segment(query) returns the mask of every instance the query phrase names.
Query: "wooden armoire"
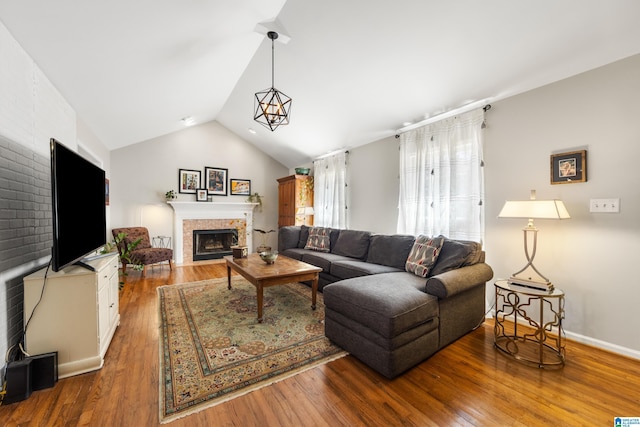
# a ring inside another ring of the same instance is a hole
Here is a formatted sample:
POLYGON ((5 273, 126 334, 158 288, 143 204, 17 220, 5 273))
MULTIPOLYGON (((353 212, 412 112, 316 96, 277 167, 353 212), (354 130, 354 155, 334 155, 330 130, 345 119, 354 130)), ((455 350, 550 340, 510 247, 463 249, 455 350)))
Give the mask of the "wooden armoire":
POLYGON ((303 175, 292 175, 278 179, 277 180, 279 184, 278 191, 278 227, 293 225, 313 225, 313 215, 305 214, 300 212, 301 208, 312 208, 314 203, 313 180, 313 176, 303 175))

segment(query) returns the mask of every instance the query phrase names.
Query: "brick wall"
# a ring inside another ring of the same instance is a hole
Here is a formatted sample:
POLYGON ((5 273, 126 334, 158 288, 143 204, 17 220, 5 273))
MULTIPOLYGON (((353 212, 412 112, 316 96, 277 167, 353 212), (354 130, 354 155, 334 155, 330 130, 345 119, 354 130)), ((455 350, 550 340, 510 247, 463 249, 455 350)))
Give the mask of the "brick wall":
POLYGON ((51 188, 50 183, 50 159, 23 146, 0 136, 0 284, 4 283, 4 292, 0 292, 0 309, 6 317, 6 327, 0 328, 0 342, 13 345, 20 336, 23 326, 23 277, 31 271, 24 271, 31 266, 32 270, 38 267, 37 261, 51 254, 52 240, 51 188))

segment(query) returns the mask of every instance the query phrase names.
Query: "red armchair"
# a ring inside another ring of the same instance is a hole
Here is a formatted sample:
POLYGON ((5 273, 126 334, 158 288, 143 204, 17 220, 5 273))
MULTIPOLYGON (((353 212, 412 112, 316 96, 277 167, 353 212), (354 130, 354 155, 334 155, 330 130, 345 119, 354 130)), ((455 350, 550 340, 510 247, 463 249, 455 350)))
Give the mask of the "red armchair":
POLYGON ((169 248, 156 248, 152 247, 147 227, 130 227, 126 228, 118 228, 112 229, 112 234, 114 239, 121 233, 125 234, 124 239, 118 243, 118 249, 122 265, 122 273, 126 273, 127 264, 138 264, 143 266, 143 271, 142 276, 146 277, 146 269, 148 265, 168 261, 170 270, 172 270, 172 266, 173 250, 169 248), (124 256, 126 250, 126 246, 134 242, 139 239, 141 239, 139 244, 130 253, 128 259, 124 256))

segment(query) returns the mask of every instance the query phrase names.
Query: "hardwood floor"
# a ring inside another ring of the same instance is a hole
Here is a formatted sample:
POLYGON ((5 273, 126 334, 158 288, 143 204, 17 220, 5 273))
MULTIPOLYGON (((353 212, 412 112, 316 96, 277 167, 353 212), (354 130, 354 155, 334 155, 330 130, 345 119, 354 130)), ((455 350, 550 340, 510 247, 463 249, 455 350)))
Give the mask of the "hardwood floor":
MULTIPOLYGON (((561 370, 542 370, 529 367, 508 359, 494 349, 492 323, 486 323, 397 379, 389 381, 350 356, 317 367, 288 379, 171 423, 175 426, 388 426, 396 425, 411 426, 611 426, 615 416, 640 416, 640 361, 623 357, 574 342, 567 342, 567 365, 561 370)), ((139 272, 130 272, 120 298, 121 323, 109 348, 104 366, 101 370, 61 380, 53 388, 36 392, 26 401, 0 407, 0 426, 60 426, 65 425, 118 426, 158 426, 158 332, 156 287, 164 285, 226 276, 226 268, 221 263, 207 263, 201 265, 177 267, 170 273, 167 266, 150 268, 146 279, 142 279, 139 272)))

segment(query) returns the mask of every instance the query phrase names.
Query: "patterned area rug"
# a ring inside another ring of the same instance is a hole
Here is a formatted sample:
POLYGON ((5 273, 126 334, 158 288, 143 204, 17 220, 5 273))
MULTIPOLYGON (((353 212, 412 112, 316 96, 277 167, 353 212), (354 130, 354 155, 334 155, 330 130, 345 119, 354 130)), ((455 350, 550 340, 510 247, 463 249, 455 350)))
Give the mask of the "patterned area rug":
POLYGON ((318 292, 317 309, 311 310, 311 288, 302 284, 294 283, 266 288, 264 294, 264 323, 257 323, 256 288, 240 276, 232 276, 232 290, 227 290, 227 278, 159 287, 158 294, 161 335, 159 352, 160 360, 160 422, 165 423, 202 410, 278 381, 312 367, 338 358, 348 354, 324 337, 324 306, 322 294, 318 292))

